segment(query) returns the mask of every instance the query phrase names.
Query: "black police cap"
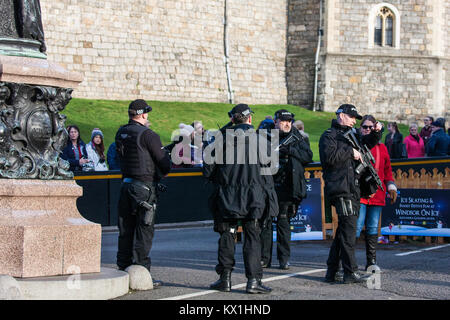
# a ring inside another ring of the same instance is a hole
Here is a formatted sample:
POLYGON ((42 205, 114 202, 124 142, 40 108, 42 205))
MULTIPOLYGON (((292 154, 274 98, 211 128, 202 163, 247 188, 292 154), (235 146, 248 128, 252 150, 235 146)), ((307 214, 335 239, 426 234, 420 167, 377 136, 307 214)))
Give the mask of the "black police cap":
POLYGON ((247 116, 251 114, 252 113, 254 113, 247 104, 237 104, 230 112, 229 110, 228 114, 230 118, 234 116, 232 115, 238 114, 242 114, 243 116, 247 116))
POLYGON ((146 101, 142 99, 138 99, 131 102, 128 109, 129 114, 136 115, 138 115, 150 112, 152 109, 146 102, 146 101))
POLYGON ((359 114, 358 113, 355 106, 350 104, 342 104, 338 109, 336 112, 336 114, 343 113, 347 114, 360 120, 362 119, 362 116, 359 114))
POLYGON ((295 114, 292 113, 285 109, 281 109, 277 111, 276 111, 274 115, 274 119, 276 120, 285 121, 291 121, 294 119, 295 115, 295 114))

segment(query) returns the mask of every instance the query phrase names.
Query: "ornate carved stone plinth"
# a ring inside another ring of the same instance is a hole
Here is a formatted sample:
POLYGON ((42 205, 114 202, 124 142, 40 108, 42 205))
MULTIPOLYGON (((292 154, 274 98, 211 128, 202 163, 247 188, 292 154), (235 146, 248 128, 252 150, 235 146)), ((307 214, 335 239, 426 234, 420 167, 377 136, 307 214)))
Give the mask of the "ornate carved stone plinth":
POLYGON ((16 277, 33 277, 100 272, 101 242, 101 226, 84 219, 79 213, 76 206, 76 199, 82 195, 82 188, 76 184, 74 180, 53 180, 49 181, 34 179, 0 179, 0 274, 6 274, 16 277))
POLYGON ((52 87, 27 85, 7 82, 0 82, 0 177, 13 178, 26 178, 57 179, 72 178, 73 174, 68 170, 69 166, 67 162, 59 158, 59 152, 65 145, 67 141, 67 133, 64 125, 65 116, 58 113, 63 109, 70 99, 72 90, 52 87))

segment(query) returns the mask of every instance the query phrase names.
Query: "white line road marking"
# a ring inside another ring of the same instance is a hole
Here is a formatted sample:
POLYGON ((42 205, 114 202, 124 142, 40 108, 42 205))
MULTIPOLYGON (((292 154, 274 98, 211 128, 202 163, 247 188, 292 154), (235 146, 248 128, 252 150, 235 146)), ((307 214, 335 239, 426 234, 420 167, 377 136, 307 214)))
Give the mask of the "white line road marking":
POLYGON ((418 251, 413 251, 397 254, 394 255, 398 256, 404 256, 416 253, 418 253, 422 252, 422 250, 416 250, 418 251))
POLYGON ((446 244, 448 245, 437 246, 435 247, 431 247, 423 249, 424 250, 429 251, 427 250, 432 250, 442 248, 449 246, 450 246, 450 244, 446 244))
MULTIPOLYGON (((311 270, 300 272, 283 275, 273 277, 264 279, 262 279, 262 282, 267 282, 285 279, 290 277, 294 277, 294 276, 311 274, 326 271, 326 269, 315 269, 311 270)), ((178 300, 187 299, 200 296, 206 295, 212 293, 217 293, 220 291, 214 290, 208 290, 204 291, 188 294, 171 297, 160 299, 158 300, 178 300)), ((242 283, 237 285, 232 286, 232 289, 236 289, 246 287, 246 283, 242 283)))
POLYGON ((437 249, 443 248, 449 246, 450 246, 450 244, 445 245, 432 247, 431 247, 419 250, 413 251, 397 254, 394 255, 397 256, 404 256, 417 253, 424 252, 422 251, 427 251, 437 249))

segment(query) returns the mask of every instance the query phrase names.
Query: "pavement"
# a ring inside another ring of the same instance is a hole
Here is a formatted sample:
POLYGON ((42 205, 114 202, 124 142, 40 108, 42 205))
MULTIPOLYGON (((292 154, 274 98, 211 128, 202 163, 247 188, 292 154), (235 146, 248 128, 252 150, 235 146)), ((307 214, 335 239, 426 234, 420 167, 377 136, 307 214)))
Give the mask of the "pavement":
MULTIPOLYGON (((211 221, 204 221, 199 223, 177 224, 157 226, 151 253, 152 265, 151 274, 154 279, 163 281, 164 285, 159 289, 144 291, 130 291, 116 300, 166 300, 189 301, 198 303, 215 301, 219 303, 231 300, 243 302, 261 301, 338 300, 450 300, 450 243, 428 245, 418 242, 378 245, 378 262, 382 272, 379 278, 379 289, 369 289, 366 284, 330 284, 323 282, 326 269, 326 261, 332 240, 300 241, 292 242, 290 266, 290 270, 279 270, 276 256, 276 246, 274 246, 272 267, 264 270, 263 282, 274 290, 269 294, 250 295, 245 292, 246 281, 242 256, 242 243, 236 243, 236 264, 232 276, 232 291, 228 293, 209 290, 209 284, 215 281, 218 277, 214 269, 217 262, 217 248, 218 234, 213 232, 211 221)), ((104 229, 102 237, 102 266, 114 268, 117 249, 118 229, 104 229)), ((356 245, 356 255, 361 271, 365 264, 365 248, 362 242, 356 245)))

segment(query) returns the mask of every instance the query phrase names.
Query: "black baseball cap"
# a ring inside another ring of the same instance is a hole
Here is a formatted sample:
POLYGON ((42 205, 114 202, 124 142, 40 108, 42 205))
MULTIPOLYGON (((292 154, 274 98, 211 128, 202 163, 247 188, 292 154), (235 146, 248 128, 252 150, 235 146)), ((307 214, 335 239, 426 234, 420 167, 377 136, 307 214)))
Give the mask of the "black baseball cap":
POLYGON ((254 113, 247 104, 237 104, 230 112, 229 110, 228 114, 230 118, 234 116, 233 115, 241 113, 243 116, 247 116, 251 114, 252 113, 254 113))
POLYGON ((276 110, 274 117, 275 120, 286 121, 291 121, 294 119, 295 115, 295 114, 292 113, 285 109, 281 109, 277 111, 276 110))
POLYGON ((138 99, 131 102, 128 109, 128 113, 132 115, 138 115, 150 112, 152 109, 146 102, 146 101, 142 99, 138 99))
POLYGON ((338 109, 335 114, 344 113, 356 118, 356 119, 361 120, 362 118, 363 117, 359 114, 358 113, 355 106, 350 104, 342 104, 338 109))

